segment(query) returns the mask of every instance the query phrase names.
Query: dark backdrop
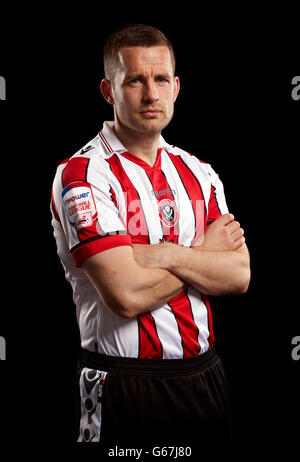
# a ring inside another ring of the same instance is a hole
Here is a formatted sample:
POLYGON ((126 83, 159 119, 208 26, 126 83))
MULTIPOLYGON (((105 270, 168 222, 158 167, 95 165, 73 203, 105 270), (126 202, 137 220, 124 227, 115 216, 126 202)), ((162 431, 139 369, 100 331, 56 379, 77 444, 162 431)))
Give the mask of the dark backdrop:
POLYGON ((6 441, 20 437, 29 445, 41 439, 51 448, 60 442, 69 448, 76 432, 76 416, 73 411, 77 355, 79 350, 78 333, 72 296, 57 255, 50 222, 49 200, 52 182, 57 164, 71 155, 96 135, 102 126, 102 120, 112 120, 112 110, 100 94, 99 83, 103 76, 102 51, 105 37, 117 27, 129 22, 144 22, 162 29, 173 41, 177 58, 177 73, 181 79, 181 91, 175 106, 174 119, 163 134, 166 140, 211 163, 222 179, 229 207, 244 228, 251 257, 252 279, 248 293, 242 297, 213 298, 212 302, 217 348, 225 366, 230 385, 234 422, 235 445, 241 447, 241 455, 251 450, 255 454, 279 448, 290 450, 296 445, 297 428, 296 421, 300 414, 299 381, 299 362, 291 360, 292 338, 300 334, 297 270, 298 249, 297 198, 298 151, 300 102, 291 99, 292 78, 300 73, 293 13, 250 11, 215 11, 208 14, 201 10, 172 8, 163 14, 157 5, 152 5, 148 14, 132 9, 117 16, 108 6, 91 10, 81 8, 63 15, 61 11, 27 12, 22 22, 23 12, 10 16, 9 27, 2 31, 0 72, 7 80, 7 101, 0 101, 2 172, 2 263, 5 275, 2 299, 0 335, 5 336, 7 343, 7 362, 1 362, 1 397, 8 408, 1 420, 6 441))

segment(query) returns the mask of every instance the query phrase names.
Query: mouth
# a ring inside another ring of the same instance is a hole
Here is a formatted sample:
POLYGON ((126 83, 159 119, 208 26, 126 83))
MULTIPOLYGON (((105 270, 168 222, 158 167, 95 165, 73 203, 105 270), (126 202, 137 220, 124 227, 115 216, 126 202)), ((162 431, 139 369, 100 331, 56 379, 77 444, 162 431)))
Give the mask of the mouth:
POLYGON ((162 111, 161 111, 157 109, 148 109, 144 111, 139 112, 141 113, 143 117, 147 118, 151 118, 156 117, 160 115, 162 111))

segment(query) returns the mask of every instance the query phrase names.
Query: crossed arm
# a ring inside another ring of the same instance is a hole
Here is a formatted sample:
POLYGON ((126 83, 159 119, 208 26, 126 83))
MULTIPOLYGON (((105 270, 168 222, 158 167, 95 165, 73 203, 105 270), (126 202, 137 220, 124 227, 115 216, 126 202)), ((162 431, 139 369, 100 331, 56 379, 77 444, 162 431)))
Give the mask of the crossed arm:
POLYGON ((134 245, 133 249, 128 246, 116 247, 97 254, 85 260, 82 265, 87 275, 95 286, 100 296, 108 307, 117 314, 125 318, 130 318, 158 307, 167 302, 185 289, 189 284, 203 293, 211 295, 240 294, 245 293, 248 287, 250 279, 250 267, 249 256, 242 230, 231 214, 227 214, 220 217, 206 229, 203 242, 190 248, 169 243, 150 245, 134 245))
POLYGON ((160 267, 168 270, 201 292, 210 295, 242 294, 247 291, 250 279, 250 267, 249 254, 245 243, 244 232, 240 227, 239 223, 235 221, 232 214, 227 214, 220 217, 205 229, 204 240, 191 247, 186 247, 169 243, 148 246, 134 245, 134 258, 142 265, 150 267, 160 267))

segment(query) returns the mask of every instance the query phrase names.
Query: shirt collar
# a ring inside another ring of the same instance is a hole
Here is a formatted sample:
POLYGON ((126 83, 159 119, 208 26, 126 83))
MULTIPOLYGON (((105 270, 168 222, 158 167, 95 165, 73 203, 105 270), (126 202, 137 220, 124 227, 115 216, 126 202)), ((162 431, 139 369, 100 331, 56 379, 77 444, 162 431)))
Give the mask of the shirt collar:
MULTIPOLYGON (((114 121, 105 121, 103 125, 103 127, 99 135, 102 141, 108 150, 112 153, 112 152, 127 151, 125 147, 122 144, 116 135, 113 129, 114 125, 114 121)), ((159 143, 159 148, 164 148, 168 149, 168 150, 172 148, 172 146, 166 142, 162 136, 160 134, 159 143)))

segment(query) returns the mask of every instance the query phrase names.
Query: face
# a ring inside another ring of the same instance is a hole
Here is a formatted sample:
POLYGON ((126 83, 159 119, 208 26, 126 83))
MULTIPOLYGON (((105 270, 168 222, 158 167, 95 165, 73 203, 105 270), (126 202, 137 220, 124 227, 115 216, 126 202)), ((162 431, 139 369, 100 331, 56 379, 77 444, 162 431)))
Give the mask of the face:
POLYGON ((179 79, 173 75, 173 70, 170 53, 167 46, 157 46, 153 47, 130 47, 122 48, 119 53, 119 64, 113 83, 105 82, 106 88, 101 87, 104 95, 109 102, 114 105, 115 119, 124 127, 135 131, 147 133, 160 133, 162 129, 166 127, 172 118, 174 110, 174 103, 177 97, 179 90, 179 79))

